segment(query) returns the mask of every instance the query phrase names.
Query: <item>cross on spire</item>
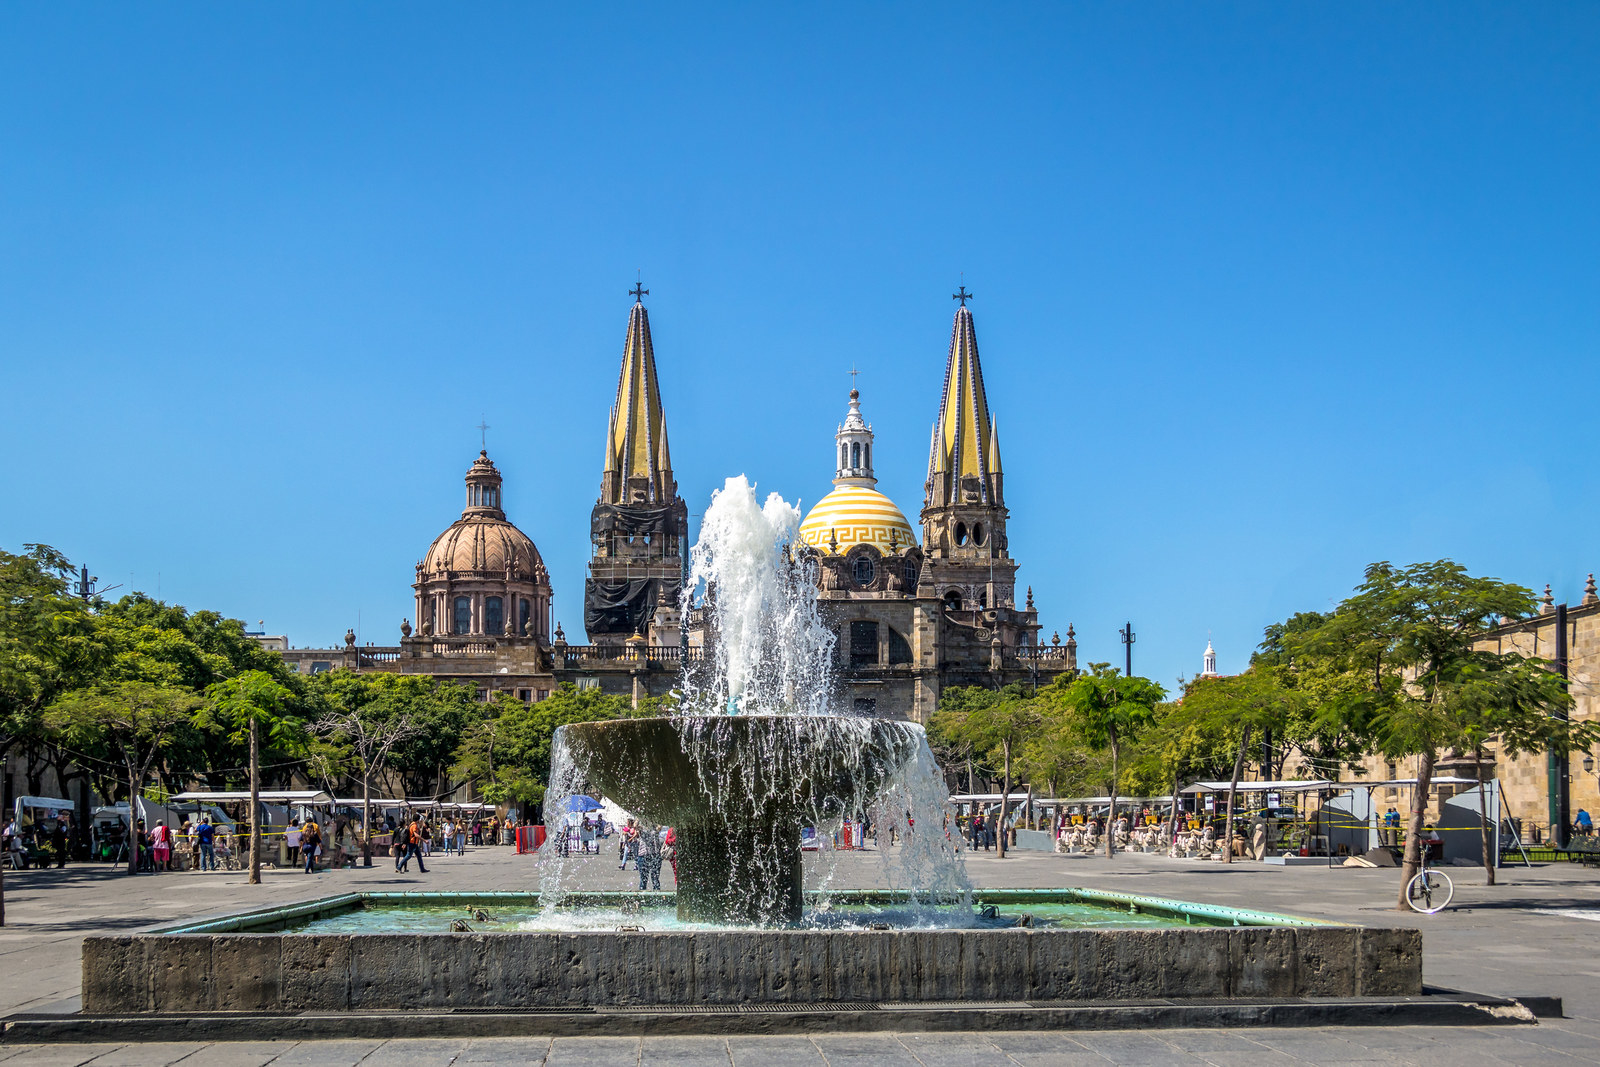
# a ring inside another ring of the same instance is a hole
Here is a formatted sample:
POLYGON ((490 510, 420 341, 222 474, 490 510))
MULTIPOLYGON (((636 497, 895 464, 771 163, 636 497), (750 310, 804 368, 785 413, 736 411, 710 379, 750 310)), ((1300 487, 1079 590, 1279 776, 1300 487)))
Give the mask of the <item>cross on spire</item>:
POLYGON ((481 442, 481 446, 486 452, 486 432, 490 425, 483 421, 483 416, 480 414, 480 423, 476 428, 480 429, 481 442))
POLYGON ((849 373, 852 379, 852 392, 854 392, 856 388, 856 379, 859 372, 853 363, 852 368, 849 373))
POLYGON ((642 272, 636 271, 636 286, 629 290, 629 295, 634 295, 637 303, 642 303, 642 295, 649 295, 649 290, 642 288, 642 272))
POLYGON ((967 300, 971 299, 974 296, 966 290, 964 284, 961 285, 957 294, 952 294, 952 299, 956 299, 960 302, 960 306, 964 307, 967 300))

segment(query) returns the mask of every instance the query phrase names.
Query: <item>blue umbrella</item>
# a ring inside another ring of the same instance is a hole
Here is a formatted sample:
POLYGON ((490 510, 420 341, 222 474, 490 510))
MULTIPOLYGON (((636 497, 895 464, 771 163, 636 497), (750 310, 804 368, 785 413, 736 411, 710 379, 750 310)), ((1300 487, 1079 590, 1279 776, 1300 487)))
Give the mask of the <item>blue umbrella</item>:
POLYGON ((602 805, 591 797, 583 794, 578 794, 569 798, 567 806, 567 812, 586 812, 600 809, 602 805))

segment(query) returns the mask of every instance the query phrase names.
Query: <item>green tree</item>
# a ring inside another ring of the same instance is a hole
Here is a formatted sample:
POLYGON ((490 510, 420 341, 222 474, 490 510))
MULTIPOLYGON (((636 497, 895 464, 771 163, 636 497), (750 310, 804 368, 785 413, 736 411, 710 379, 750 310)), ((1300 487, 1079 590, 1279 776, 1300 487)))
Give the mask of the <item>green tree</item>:
POLYGON ((1124 747, 1136 741, 1155 719, 1154 707, 1165 698, 1165 690, 1155 682, 1138 676, 1126 677, 1106 663, 1093 663, 1088 672, 1073 678, 1062 676, 1040 693, 1066 713, 1072 726, 1091 748, 1109 751, 1111 758, 1110 772, 1107 781, 1110 809, 1106 830, 1107 857, 1114 855, 1114 831, 1120 762, 1124 747))
POLYGON ((970 747, 973 751, 1000 762, 1003 767, 997 857, 1006 858, 1007 823, 1012 785, 1013 759, 1028 741, 1036 737, 1046 721, 1041 707, 1021 685, 1013 684, 996 691, 978 687, 952 687, 941 694, 939 706, 932 718, 933 726, 940 737, 951 744, 970 747))
POLYGON ((209 708, 202 721, 207 725, 225 729, 236 739, 243 738, 248 740, 250 811, 250 853, 249 884, 259 884, 261 831, 259 819, 260 769, 260 752, 263 739, 280 750, 304 752, 308 737, 306 723, 288 711, 296 695, 270 674, 257 670, 248 671, 216 683, 208 689, 209 708))
POLYGON ((1281 738, 1285 732, 1297 695, 1284 685, 1281 669, 1262 664, 1253 667, 1241 675, 1199 679, 1189 687, 1174 725, 1191 728, 1201 736, 1225 736, 1235 741, 1236 746, 1227 801, 1223 842, 1224 862, 1232 862, 1238 787, 1252 735, 1258 731, 1276 731, 1281 738))
POLYGON ((1531 590, 1495 579, 1475 577, 1451 560, 1399 567, 1383 561, 1367 567, 1364 581, 1322 625, 1286 641, 1290 653, 1334 658, 1357 682, 1328 704, 1325 714, 1360 723, 1388 759, 1416 757, 1418 782, 1412 793, 1398 907, 1406 910, 1405 888, 1420 866, 1420 844, 1434 765, 1441 750, 1478 745, 1492 733, 1517 746, 1548 748, 1561 753, 1600 740, 1596 724, 1571 722, 1564 713, 1571 699, 1541 661, 1477 648, 1480 635, 1501 617, 1522 617, 1535 608, 1531 590))
POLYGON ((566 682, 545 700, 529 704, 517 702, 505 706, 495 730, 496 744, 501 754, 496 757, 495 784, 506 790, 506 799, 542 804, 549 780, 554 733, 561 726, 582 722, 631 717, 634 713, 629 697, 603 694, 598 688, 580 689, 566 682))
POLYGON ((130 826, 129 873, 137 870, 138 835, 131 832, 137 820, 139 790, 158 753, 176 737, 192 727, 196 712, 204 703, 198 695, 185 687, 137 681, 119 681, 71 691, 58 698, 43 714, 46 725, 61 732, 68 743, 103 744, 123 766, 129 791, 130 826))

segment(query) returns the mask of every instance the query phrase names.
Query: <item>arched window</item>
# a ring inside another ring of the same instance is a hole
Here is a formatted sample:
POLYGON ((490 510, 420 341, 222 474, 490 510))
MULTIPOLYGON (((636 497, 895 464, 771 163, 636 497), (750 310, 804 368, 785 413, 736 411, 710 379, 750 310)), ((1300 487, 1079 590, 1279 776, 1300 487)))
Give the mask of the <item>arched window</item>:
POLYGON ((848 445, 841 443, 840 447, 839 466, 841 470, 849 467, 848 458, 848 445))
POLYGON ((871 468, 871 456, 870 452, 871 446, 870 442, 864 446, 863 454, 864 460, 863 467, 869 469, 871 468))
POLYGON ((905 580, 908 586, 916 586, 919 576, 919 568, 916 560, 907 558, 904 563, 904 568, 905 580))
POLYGON ((973 542, 977 545, 983 545, 985 536, 983 524, 979 523, 975 523, 972 529, 972 534, 973 542))
POLYGON ((962 598, 960 592, 955 590, 951 590, 945 594, 944 600, 947 610, 954 611, 958 611, 962 610, 962 598))
POLYGON ((955 541, 957 546, 963 546, 967 544, 969 537, 968 530, 964 522, 958 522, 955 529, 955 541))
POLYGON ((908 641, 901 633, 891 627, 888 634, 889 656, 889 664, 894 665, 912 663, 911 649, 908 641))
POLYGON ((520 598, 519 607, 517 635, 531 635, 530 625, 531 611, 531 602, 525 598, 520 598))
POLYGON ((861 466, 861 447, 859 443, 855 443, 851 444, 852 461, 851 465, 853 469, 859 469, 861 466))
POLYGON ((469 633, 471 629, 471 599, 463 596, 455 598, 453 605, 452 634, 463 635, 469 633))
POLYGON ((499 597, 488 597, 485 602, 485 630, 487 634, 498 636, 504 634, 504 621, 503 600, 499 597))
POLYGON ((854 580, 858 586, 865 588, 873 583, 875 576, 875 562, 870 552, 864 551, 855 557, 852 566, 854 580))

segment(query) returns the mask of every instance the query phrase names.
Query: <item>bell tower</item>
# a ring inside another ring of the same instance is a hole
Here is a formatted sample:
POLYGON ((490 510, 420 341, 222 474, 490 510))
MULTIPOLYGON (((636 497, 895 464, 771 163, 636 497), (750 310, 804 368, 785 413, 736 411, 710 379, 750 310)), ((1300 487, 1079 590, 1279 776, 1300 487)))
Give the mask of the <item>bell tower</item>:
POLYGON ((1008 511, 1004 503, 1004 481, 997 426, 987 402, 972 313, 966 305, 971 296, 963 287, 952 297, 960 302, 953 325, 941 400, 932 433, 922 518, 924 552, 931 564, 935 588, 949 610, 1015 609, 1015 561, 1009 557, 1006 528, 1008 511))
POLYGON ((591 513, 591 562, 585 588, 585 627, 592 643, 621 645, 637 634, 645 637, 651 645, 679 643, 679 634, 657 633, 658 607, 663 600, 676 604, 681 591, 689 547, 687 509, 679 493, 672 469, 648 315, 641 298, 649 293, 641 285, 630 291, 636 301, 630 310, 616 400, 610 414, 599 498, 591 513))

